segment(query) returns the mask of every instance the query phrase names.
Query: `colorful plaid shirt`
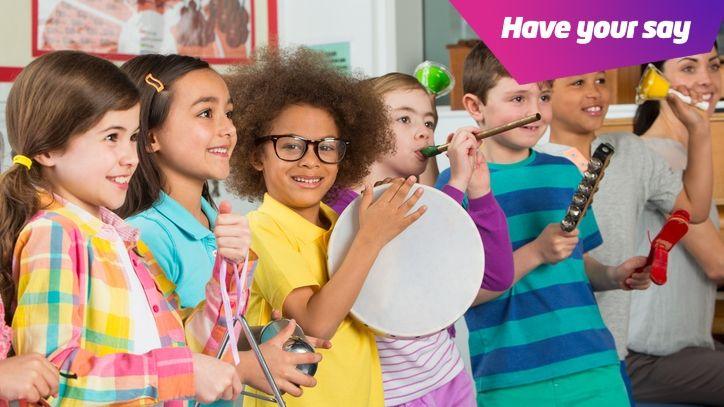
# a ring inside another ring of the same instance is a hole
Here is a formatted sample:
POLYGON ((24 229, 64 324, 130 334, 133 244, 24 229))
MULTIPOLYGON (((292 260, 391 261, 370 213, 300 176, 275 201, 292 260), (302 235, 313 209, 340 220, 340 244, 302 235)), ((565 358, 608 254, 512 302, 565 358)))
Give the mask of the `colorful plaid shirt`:
MULTIPOLYGON (((206 288, 206 300, 193 309, 179 309, 174 285, 166 278, 143 243, 137 240, 138 232, 110 211, 101 209, 101 220, 56 196, 55 202, 46 195, 42 199, 50 205, 35 215, 21 232, 14 251, 13 270, 18 289, 17 304, 12 325, 15 336, 13 345, 17 354, 36 352, 44 355, 61 370, 59 400, 53 400, 54 405, 79 405, 100 404, 149 405, 176 400, 166 405, 179 405, 185 403, 177 400, 193 397, 195 392, 191 351, 215 356, 226 329, 219 282, 219 264, 215 265, 213 275, 206 288), (135 271, 140 281, 157 325, 161 347, 144 354, 132 354, 134 333, 129 312, 129 284, 117 251, 109 238, 111 227, 123 239, 135 271)), ((229 292, 235 292, 234 279, 229 277, 229 292)), ((231 353, 227 352, 225 359, 230 360, 231 353)), ((232 301, 232 311, 237 307, 232 301)))
POLYGON ((12 335, 12 331, 10 327, 5 324, 5 312, 2 300, 0 298, 0 361, 6 358, 11 346, 12 335))

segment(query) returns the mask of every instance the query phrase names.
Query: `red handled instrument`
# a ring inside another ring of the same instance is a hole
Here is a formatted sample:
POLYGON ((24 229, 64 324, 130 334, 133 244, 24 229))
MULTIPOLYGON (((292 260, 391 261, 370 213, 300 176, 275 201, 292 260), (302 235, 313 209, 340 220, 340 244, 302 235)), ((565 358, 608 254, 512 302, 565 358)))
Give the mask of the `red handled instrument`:
POLYGON ((651 266, 651 280, 658 285, 663 285, 667 280, 667 275, 668 253, 674 246, 687 232, 690 219, 690 214, 684 210, 679 210, 670 215, 663 227, 651 243, 651 248, 646 263, 643 267, 637 268, 634 272, 642 272, 646 267, 651 266))

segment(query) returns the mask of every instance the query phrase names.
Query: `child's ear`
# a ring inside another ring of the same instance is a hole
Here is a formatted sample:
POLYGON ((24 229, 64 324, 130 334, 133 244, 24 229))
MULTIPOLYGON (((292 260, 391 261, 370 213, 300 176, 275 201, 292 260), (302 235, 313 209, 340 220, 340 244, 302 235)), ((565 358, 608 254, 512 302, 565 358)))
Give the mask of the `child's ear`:
POLYGON ((153 132, 149 132, 148 136, 149 138, 149 144, 147 147, 147 152, 150 153, 154 153, 158 152, 161 148, 157 138, 153 132))
POLYGON ((54 157, 56 156, 56 153, 52 152, 47 152, 39 154, 33 156, 33 161, 34 161, 45 167, 52 167, 55 165, 55 161, 54 157))
POLYGON ((463 105, 468 113, 477 123, 482 124, 484 123, 484 115, 482 109, 484 105, 478 96, 471 93, 467 93, 462 97, 463 105))
POLYGON ((250 161, 252 167, 258 171, 263 171, 263 164, 261 158, 261 152, 257 149, 251 154, 250 161))

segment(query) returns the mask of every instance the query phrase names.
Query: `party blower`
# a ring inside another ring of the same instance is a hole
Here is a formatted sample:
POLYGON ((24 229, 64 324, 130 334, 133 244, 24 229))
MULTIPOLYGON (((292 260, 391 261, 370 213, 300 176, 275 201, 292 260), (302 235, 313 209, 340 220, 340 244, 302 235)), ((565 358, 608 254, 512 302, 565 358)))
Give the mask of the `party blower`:
POLYGON ((413 75, 428 91, 431 94, 438 98, 446 95, 451 92, 454 86, 455 82, 453 75, 445 65, 436 62, 428 61, 424 61, 415 68, 413 75))
POLYGON ((648 64, 636 89, 636 93, 635 100, 636 104, 641 104, 648 100, 663 100, 670 94, 674 95, 686 103, 694 106, 702 110, 707 110, 710 103, 703 101, 694 104, 691 97, 685 95, 676 90, 671 88, 670 82, 664 77, 663 73, 652 64, 648 64))
MULTIPOLYGON (((475 131, 474 134, 477 140, 482 140, 525 125, 535 122, 541 119, 540 113, 537 113, 518 120, 496 127, 484 130, 475 131)), ((422 149, 420 151, 423 156, 430 158, 442 153, 448 150, 450 143, 434 146, 429 146, 422 149)))

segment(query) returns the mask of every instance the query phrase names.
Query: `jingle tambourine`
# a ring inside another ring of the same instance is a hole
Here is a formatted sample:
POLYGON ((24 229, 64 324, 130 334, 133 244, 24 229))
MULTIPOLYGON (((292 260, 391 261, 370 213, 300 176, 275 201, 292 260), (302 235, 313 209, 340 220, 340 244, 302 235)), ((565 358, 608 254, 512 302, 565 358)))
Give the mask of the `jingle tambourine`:
POLYGON ((584 172, 583 177, 578 186, 576 192, 573 196, 564 218, 560 224, 562 230, 566 232, 571 232, 576 229, 583 218, 592 201, 599 184, 603 177, 605 169, 608 165, 614 150, 613 146, 607 143, 601 143, 594 152, 588 166, 588 169, 584 172))

